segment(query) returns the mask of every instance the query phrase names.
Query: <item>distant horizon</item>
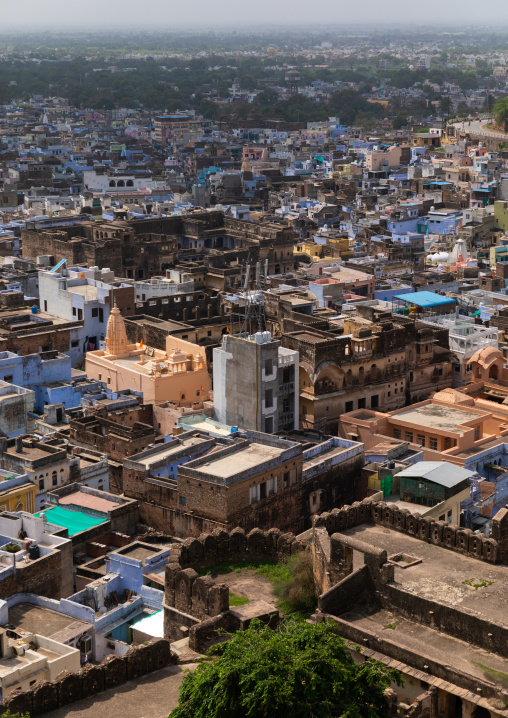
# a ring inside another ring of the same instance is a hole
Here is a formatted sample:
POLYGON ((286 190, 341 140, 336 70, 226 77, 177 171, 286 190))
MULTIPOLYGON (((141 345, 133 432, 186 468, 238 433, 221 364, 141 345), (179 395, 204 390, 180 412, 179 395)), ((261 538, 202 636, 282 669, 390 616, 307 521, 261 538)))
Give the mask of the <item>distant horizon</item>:
POLYGON ((361 6, 335 0, 324 0, 316 7, 309 8, 308 4, 297 1, 291 4, 261 0, 254 5, 231 0, 224 0, 214 5, 203 0, 197 0, 190 6, 183 3, 168 3, 164 0, 152 0, 140 14, 139 3, 129 0, 89 0, 86 6, 77 7, 65 0, 48 0, 42 5, 39 0, 26 0, 21 7, 7 3, 2 9, 2 23, 0 35, 11 30, 31 32, 46 31, 90 32, 91 27, 98 32, 117 28, 123 32, 127 29, 168 31, 173 27, 184 27, 198 32, 208 29, 216 30, 226 26, 230 29, 269 27, 280 29, 300 27, 315 28, 321 25, 329 30, 336 26, 398 26, 402 27, 414 25, 439 28, 450 27, 461 28, 465 26, 501 31, 508 28, 508 3, 504 0, 495 0, 486 8, 472 0, 428 0, 424 7, 416 4, 410 5, 404 0, 387 0, 382 4, 369 0, 364 0, 361 6), (315 19, 317 12, 321 14, 322 20, 315 19), (428 22, 428 18, 436 18, 435 22, 428 22))

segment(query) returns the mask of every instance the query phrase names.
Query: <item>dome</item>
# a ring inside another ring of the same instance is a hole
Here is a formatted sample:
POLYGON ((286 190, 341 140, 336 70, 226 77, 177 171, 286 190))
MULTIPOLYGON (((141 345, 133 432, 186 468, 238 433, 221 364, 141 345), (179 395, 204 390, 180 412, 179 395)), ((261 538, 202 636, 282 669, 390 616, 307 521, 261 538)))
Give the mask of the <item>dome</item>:
POLYGON ((480 364, 483 368, 487 368, 495 361, 501 359, 504 363, 504 358, 501 350, 491 346, 489 347, 485 347, 476 352, 471 358, 470 361, 472 363, 476 363, 480 364))

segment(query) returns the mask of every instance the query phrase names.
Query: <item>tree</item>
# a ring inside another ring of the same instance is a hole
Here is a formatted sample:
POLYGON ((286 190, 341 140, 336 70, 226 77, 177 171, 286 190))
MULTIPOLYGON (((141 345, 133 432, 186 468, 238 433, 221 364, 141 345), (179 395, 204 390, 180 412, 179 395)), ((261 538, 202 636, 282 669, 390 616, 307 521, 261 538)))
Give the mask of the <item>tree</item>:
POLYGON ((274 715, 280 718, 331 718, 336 715, 351 718, 380 718, 387 715, 387 706, 383 694, 393 681, 401 686, 400 673, 370 659, 355 663, 343 641, 336 633, 335 625, 330 621, 315 625, 296 618, 286 618, 278 629, 274 630, 257 621, 252 621, 247 631, 236 633, 230 641, 220 644, 213 649, 219 656, 214 660, 200 665, 195 672, 188 674, 182 683, 178 707, 171 713, 170 718, 267 718, 274 715))

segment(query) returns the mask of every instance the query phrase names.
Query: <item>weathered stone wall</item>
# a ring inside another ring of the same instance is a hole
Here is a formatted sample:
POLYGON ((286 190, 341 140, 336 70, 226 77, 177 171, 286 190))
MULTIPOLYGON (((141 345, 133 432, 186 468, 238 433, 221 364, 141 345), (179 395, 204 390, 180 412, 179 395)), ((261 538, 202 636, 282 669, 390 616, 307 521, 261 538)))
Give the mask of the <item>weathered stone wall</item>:
POLYGON ((493 521, 492 538, 474 534, 471 530, 447 524, 398 507, 380 502, 366 500, 321 514, 314 519, 314 527, 325 527, 329 535, 363 523, 375 523, 419 539, 489 563, 508 563, 508 512, 505 508, 498 512, 493 521))
POLYGON ((308 549, 308 545, 298 540, 291 534, 285 534, 276 529, 271 529, 267 533, 255 528, 247 534, 239 527, 230 532, 218 530, 210 534, 203 534, 197 539, 188 539, 181 544, 174 544, 171 548, 165 575, 164 618, 164 636, 176 640, 192 635, 195 645, 202 645, 204 640, 199 632, 201 624, 229 612, 229 588, 223 584, 216 584, 210 576, 198 576, 197 569, 209 568, 224 562, 238 563, 256 561, 268 561, 287 562, 290 556, 308 549))
POLYGON ((1 714, 8 710, 13 714, 18 713, 23 714, 28 713, 32 716, 37 716, 99 693, 109 688, 121 685, 125 682, 175 663, 177 658, 171 653, 169 641, 162 639, 153 639, 145 645, 134 646, 122 657, 112 655, 108 656, 98 665, 88 664, 77 673, 64 672, 54 681, 39 681, 28 692, 14 691, 0 706, 1 714))
POLYGON ((178 563, 182 568, 192 567, 196 569, 208 568, 223 562, 239 562, 270 560, 286 563, 291 555, 307 549, 307 544, 297 540, 292 533, 284 533, 277 529, 271 529, 265 532, 259 529, 253 529, 247 534, 242 528, 237 528, 229 533, 219 529, 209 534, 202 534, 198 539, 188 538, 183 543, 172 545, 170 555, 170 562, 178 563))
POLYGON ((343 638, 348 639, 365 648, 373 650, 423 672, 464 688, 476 694, 480 685, 482 697, 495 697, 499 696, 498 688, 490 680, 468 675, 455 668, 449 663, 445 665, 432 657, 431 646, 428 652, 417 652, 386 637, 379 631, 375 633, 362 626, 361 628, 347 621, 329 614, 325 616, 321 614, 317 620, 332 620, 337 623, 338 631, 343 638))

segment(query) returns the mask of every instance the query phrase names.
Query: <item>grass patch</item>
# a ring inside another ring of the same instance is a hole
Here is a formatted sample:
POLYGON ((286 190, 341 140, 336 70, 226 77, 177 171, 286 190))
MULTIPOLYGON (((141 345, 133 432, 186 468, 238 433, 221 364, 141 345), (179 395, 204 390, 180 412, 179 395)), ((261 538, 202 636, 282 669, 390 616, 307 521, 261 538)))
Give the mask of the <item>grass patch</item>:
POLYGON ((247 597, 238 595, 230 591, 229 596, 229 605, 232 606, 240 606, 249 603, 249 599, 247 597))
POLYGON ((383 627, 386 629, 390 629, 395 630, 396 626, 396 624, 394 623, 388 623, 383 627))
POLYGON ((495 582, 488 580, 484 579, 472 578, 463 581, 462 584, 464 585, 468 585, 474 588, 474 590, 478 590, 480 588, 488 587, 495 582))
POLYGON ((216 565, 210 568, 199 571, 199 575, 212 575, 232 573, 240 573, 246 571, 252 571, 258 575, 263 577, 274 583, 281 581, 288 580, 292 577, 288 564, 283 564, 272 561, 252 561, 242 563, 226 562, 216 565))
MULTIPOLYGON (((287 564, 279 563, 275 561, 256 561, 241 563, 225 562, 200 571, 199 575, 215 575, 251 571, 257 575, 270 581, 273 585, 274 593, 278 599, 277 604, 278 609, 284 614, 301 613, 310 615, 314 610, 317 604, 317 599, 314 582, 312 560, 310 553, 302 553, 290 558, 287 564)), ((230 605, 243 605, 231 603, 231 591, 230 594, 230 605)))
POLYGON ((504 672, 494 669, 480 662, 473 661, 472 663, 478 667, 483 671, 490 677, 496 680, 505 685, 508 685, 508 674, 504 672))

